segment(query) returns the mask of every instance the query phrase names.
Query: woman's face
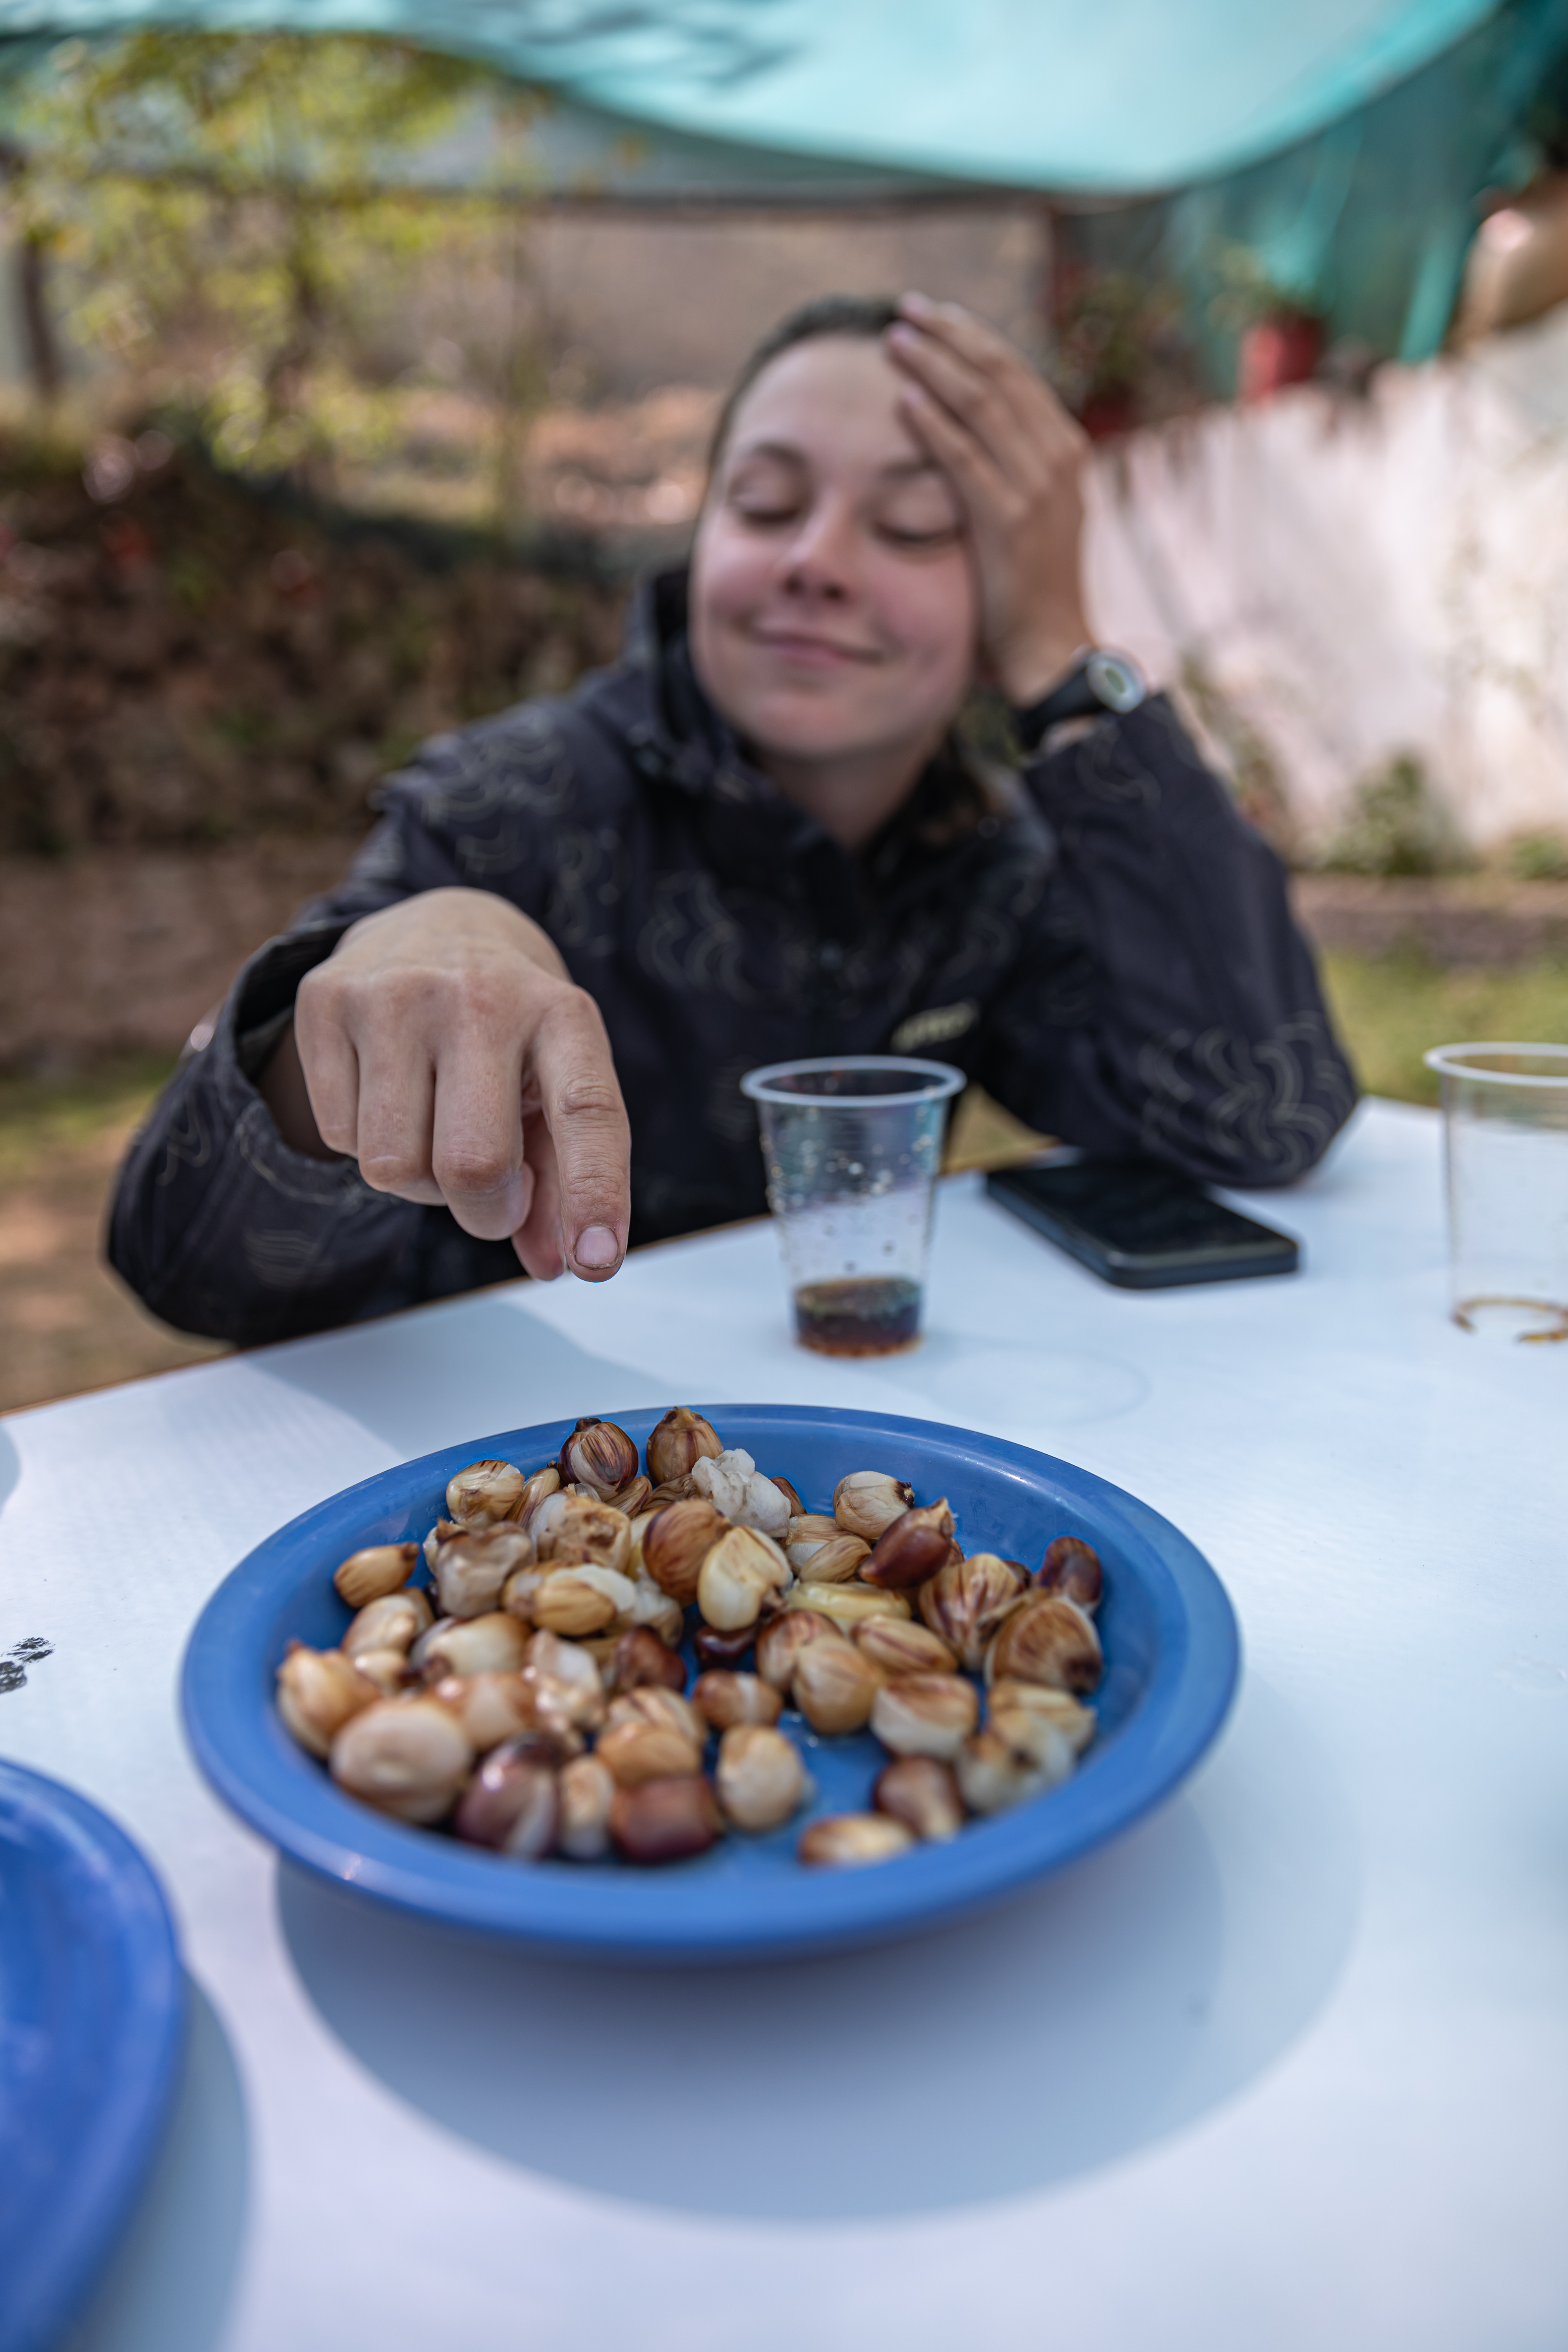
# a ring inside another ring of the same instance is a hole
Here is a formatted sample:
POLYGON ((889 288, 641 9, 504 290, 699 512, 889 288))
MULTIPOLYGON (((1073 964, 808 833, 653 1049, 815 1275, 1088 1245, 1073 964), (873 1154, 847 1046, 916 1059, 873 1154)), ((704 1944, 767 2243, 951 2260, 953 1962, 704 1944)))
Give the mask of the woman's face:
POLYGON ((740 403, 698 526, 691 571, 690 627, 694 666, 712 701, 765 761, 826 761, 933 745, 963 701, 974 670, 978 608, 956 496, 900 418, 900 379, 876 340, 825 336, 791 348, 768 365, 740 403))

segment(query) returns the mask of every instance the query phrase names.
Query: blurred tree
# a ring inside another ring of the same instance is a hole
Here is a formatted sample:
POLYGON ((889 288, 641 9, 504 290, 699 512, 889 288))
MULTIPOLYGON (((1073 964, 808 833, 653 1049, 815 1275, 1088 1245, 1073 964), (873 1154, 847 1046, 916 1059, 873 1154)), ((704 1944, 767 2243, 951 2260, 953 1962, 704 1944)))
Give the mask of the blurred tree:
MULTIPOLYGON (((144 30, 113 41, 62 44, 16 110, 9 190, 16 231, 39 280, 44 257, 68 341, 130 374, 154 396, 184 404, 222 461, 247 471, 285 472, 320 490, 330 489, 333 456, 347 437, 363 445, 394 427, 352 361, 370 304, 401 268, 473 237, 477 214, 521 253, 533 181, 527 133, 544 97, 468 62, 370 37, 287 34, 208 35, 144 30), (455 194, 420 176, 432 150, 474 120, 481 106, 489 161, 473 186, 455 194)), ((490 390, 500 407, 497 487, 512 497, 518 406, 537 393, 527 307, 517 302, 490 390)))

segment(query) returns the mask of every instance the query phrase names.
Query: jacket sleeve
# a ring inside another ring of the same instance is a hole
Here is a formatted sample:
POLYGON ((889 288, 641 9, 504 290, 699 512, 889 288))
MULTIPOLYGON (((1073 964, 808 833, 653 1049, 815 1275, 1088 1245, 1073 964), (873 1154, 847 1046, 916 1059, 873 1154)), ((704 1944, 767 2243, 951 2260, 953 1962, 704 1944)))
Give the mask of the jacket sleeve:
POLYGON ((417 1235, 422 1210, 367 1187, 352 1160, 319 1160, 289 1149, 243 1066, 239 1040, 289 1009, 300 979, 335 947, 346 920, 313 922, 260 950, 240 974, 204 1048, 187 1053, 128 1152, 112 1200, 106 1244, 110 1263, 156 1315, 181 1329, 244 1345, 299 1336, 375 1311, 378 1293, 398 1305, 396 1276, 417 1235))
POLYGON ((1354 1105, 1357 1088, 1324 1004, 1310 951, 1291 917, 1285 870, 1199 757, 1167 700, 1159 696, 1121 719, 1109 719, 1025 773, 1027 789, 1056 835, 1056 867, 1026 920, 1020 957, 987 1011, 973 1072, 1000 1102, 1032 1126, 1095 1152, 1148 1152, 1205 1180, 1246 1188, 1289 1182, 1316 1163, 1354 1105))
POLYGON ((188 1052, 132 1144, 116 1182, 106 1238, 109 1262, 153 1312, 178 1328, 248 1346, 303 1334, 408 1304, 419 1292, 415 1268, 429 1220, 425 1210, 367 1187, 352 1160, 318 1161, 287 1147, 253 1081, 305 973, 329 956, 353 920, 424 890, 458 884, 501 887, 505 875, 483 870, 505 815, 505 720, 435 740, 380 793, 384 814, 337 888, 308 907, 288 934, 267 944, 241 971, 202 1050, 188 1052), (464 829, 481 802, 477 840, 464 829))

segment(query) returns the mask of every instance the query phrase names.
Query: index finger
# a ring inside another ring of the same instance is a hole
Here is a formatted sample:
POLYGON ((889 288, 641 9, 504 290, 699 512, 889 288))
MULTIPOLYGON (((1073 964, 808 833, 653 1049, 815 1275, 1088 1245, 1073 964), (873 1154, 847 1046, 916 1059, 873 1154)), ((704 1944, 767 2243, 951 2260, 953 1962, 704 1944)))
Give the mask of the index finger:
POLYGON ((1076 436, 1079 429, 1053 389, 1007 338, 957 304, 936 302, 915 291, 900 298, 900 314, 980 373, 1000 381, 1016 409, 1036 425, 1046 417, 1076 436))
POLYGON ((1005 367, 1037 381, 1022 354, 1008 339, 955 302, 937 302, 915 291, 901 296, 898 308, 907 320, 948 346, 972 364, 989 373, 1005 367))
POLYGON ((630 1132, 607 1035, 598 1008, 584 991, 563 990, 542 1018, 531 1053, 532 1086, 553 1147, 559 1193, 563 1255, 570 1270, 585 1280, 605 1280, 618 1268, 626 1247, 630 1213, 630 1132))

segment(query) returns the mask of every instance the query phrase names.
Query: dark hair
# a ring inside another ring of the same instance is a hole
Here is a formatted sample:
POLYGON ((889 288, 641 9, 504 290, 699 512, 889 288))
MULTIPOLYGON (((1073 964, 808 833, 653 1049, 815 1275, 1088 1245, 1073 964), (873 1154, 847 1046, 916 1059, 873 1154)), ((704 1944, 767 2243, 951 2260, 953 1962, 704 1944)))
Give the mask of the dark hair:
POLYGON ((710 476, 718 462, 730 433, 737 409, 749 390, 775 358, 799 344, 830 336, 878 341, 900 318, 898 302, 886 298, 841 293, 820 296, 792 311, 770 330, 748 356, 725 397, 715 425, 707 457, 710 476))

